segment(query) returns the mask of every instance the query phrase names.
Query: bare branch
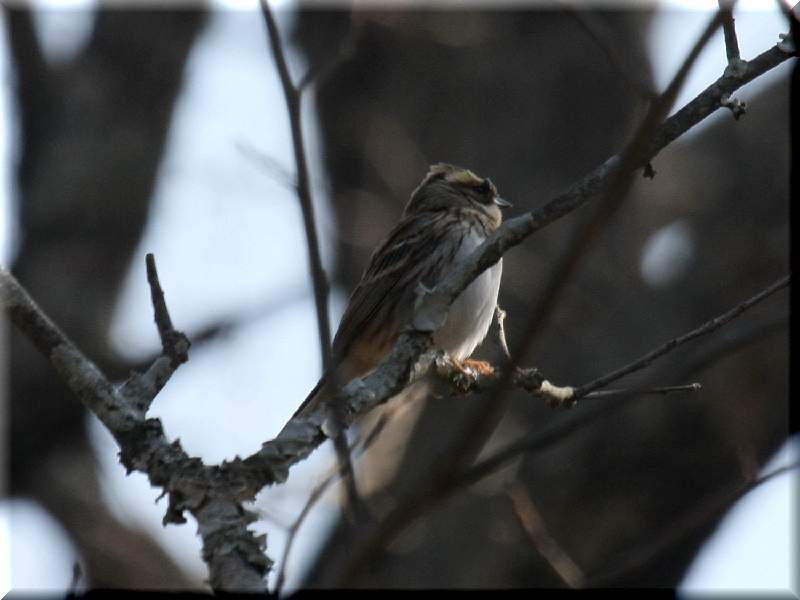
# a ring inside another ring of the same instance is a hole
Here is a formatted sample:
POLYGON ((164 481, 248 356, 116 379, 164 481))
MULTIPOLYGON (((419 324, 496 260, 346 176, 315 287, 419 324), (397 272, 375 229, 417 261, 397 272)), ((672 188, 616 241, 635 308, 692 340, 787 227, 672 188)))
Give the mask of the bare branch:
POLYGON ((356 523, 367 520, 369 516, 369 512, 358 490, 353 462, 350 449, 348 445, 346 432, 347 426, 345 417, 336 405, 329 405, 328 410, 328 417, 327 426, 332 429, 329 433, 331 437, 344 480, 344 506, 345 512, 352 522, 356 523))
MULTIPOLYGON (((609 416, 614 410, 598 408, 597 410, 575 413, 575 418, 559 422, 541 431, 530 434, 498 451, 493 455, 483 460, 457 477, 459 481, 458 485, 472 484, 500 468, 521 453, 539 450, 550 446, 578 428, 591 423, 601 417, 609 416)), ((623 407, 628 400, 624 398, 614 404, 605 405, 614 409, 623 407)), ((761 296, 760 301, 767 297, 761 296)), ((753 307, 752 303, 747 308, 753 307)))
POLYGON ((508 491, 508 495, 511 500, 514 512, 531 542, 539 554, 544 558, 554 571, 570 589, 583 587, 584 574, 582 570, 569 555, 548 532, 544 520, 526 489, 520 484, 514 484, 508 491))
MULTIPOLYGON (((348 412, 348 421, 382 403, 425 374, 433 363, 436 354, 432 350, 432 331, 443 322, 449 305, 471 281, 496 262, 507 251, 537 231, 586 203, 608 188, 611 179, 620 169, 621 157, 615 155, 576 183, 567 191, 541 207, 507 221, 464 261, 422 301, 416 312, 412 327, 403 331, 388 357, 369 375, 353 380, 340 391, 338 399, 348 412)), ((647 164, 661 149, 721 107, 719 101, 723 93, 730 93, 792 57, 775 46, 748 62, 747 72, 741 78, 731 78, 724 75, 657 128, 647 144, 638 165, 647 164)), ((259 487, 284 480, 291 466, 307 457, 326 437, 322 429, 324 414, 317 412, 307 416, 290 419, 278 437, 263 444, 261 450, 244 460, 259 487)))
POLYGON ((736 0, 718 0, 719 9, 723 17, 723 28, 728 66, 732 71, 732 76, 742 68, 740 54, 733 15, 733 8, 736 0))
MULTIPOLYGON (((297 174, 296 191, 302 210, 308 250, 310 273, 313 285, 323 370, 331 378, 335 377, 335 372, 331 367, 331 349, 330 326, 328 314, 328 282, 321 260, 302 131, 301 110, 302 91, 308 80, 296 88, 292 82, 284 54, 277 24, 266 0, 260 0, 261 10, 268 31, 270 44, 284 93, 289 115, 297 174)), ((332 426, 332 437, 337 456, 345 472, 349 475, 346 487, 347 498, 345 505, 358 514, 363 513, 362 504, 359 497, 355 480, 355 473, 348 449, 345 431, 347 424, 340 407, 336 406, 329 413, 328 423, 332 426)))
MULTIPOLYGON (((341 478, 348 476, 340 463, 338 468, 313 489, 298 516, 288 529, 288 536, 284 549, 280 567, 277 575, 274 593, 280 594, 285 581, 285 571, 289 555, 300 528, 313 507, 321 498, 331 485, 341 478)), ((354 444, 350 451, 357 451, 359 455, 364 453, 378 437, 385 427, 389 420, 389 416, 385 412, 366 435, 354 444)))
MULTIPOLYGON (((178 442, 169 443, 158 420, 146 418, 145 409, 160 386, 143 386, 138 391, 131 381, 116 389, 94 365, 47 318, 8 272, 0 267, 0 302, 12 321, 52 363, 64 381, 113 434, 121 448, 121 460, 127 468, 146 472, 152 484, 163 488, 170 500, 165 522, 181 522, 186 509, 196 517, 203 542, 203 557, 209 566, 211 586, 215 589, 264 589, 264 576, 272 563, 263 553, 265 539, 255 537, 247 528, 255 517, 243 509, 241 502, 252 499, 263 486, 285 480, 289 467, 309 455, 327 437, 323 429, 325 414, 321 411, 291 420, 278 437, 264 444, 259 452, 244 460, 238 459, 210 467, 186 454, 178 442), (129 397, 135 393, 142 395, 137 401, 129 397)), ((336 395, 348 422, 391 397, 427 372, 433 361, 432 334, 444 321, 450 304, 470 282, 499 259, 503 253, 543 227, 590 201, 598 194, 613 189, 616 180, 649 162, 665 146, 720 107, 721 98, 791 57, 777 46, 748 62, 745 72, 739 77, 723 76, 696 98, 645 137, 640 149, 631 148, 613 157, 545 205, 507 222, 420 303, 412 326, 403 332, 388 358, 368 376, 350 382, 336 395)), ((319 257, 300 124, 300 96, 291 83, 273 17, 262 0, 262 7, 289 109, 298 171, 298 190, 306 227, 322 351, 327 365, 327 286, 319 257)), ((447 489, 469 484, 509 458, 507 449, 465 471, 460 471, 445 480, 447 489)), ((177 365, 165 355, 152 380, 165 381, 177 365)), ((395 514, 383 528, 383 532, 400 532, 407 519, 395 514)), ((560 434, 552 429, 526 445, 526 449, 556 440, 560 434)), ((425 500, 426 505, 435 504, 449 493, 438 489, 425 500)), ((579 415, 586 419, 591 411, 581 411, 579 415)))
POLYGON ((589 393, 583 398, 588 399, 605 398, 621 396, 654 395, 665 395, 673 393, 694 392, 701 390, 702 386, 698 382, 689 384, 672 386, 644 388, 630 388, 601 390, 589 393))
POLYGON ((644 368, 660 357, 690 341, 713 332, 774 293, 788 286, 791 280, 790 275, 779 280, 752 297, 738 305, 729 311, 710 320, 693 330, 679 337, 672 339, 640 358, 610 373, 576 388, 573 398, 576 400, 598 389, 631 373, 644 368))
MULTIPOLYGON (((563 280, 552 280, 529 319, 519 349, 515 349, 497 384, 499 392, 476 412, 445 454, 438 458, 435 468, 423 484, 383 520, 344 570, 342 584, 346 585, 363 567, 371 556, 416 518, 420 503, 431 502, 447 488, 445 482, 472 462, 496 428, 509 402, 508 386, 525 351, 525 347, 553 305, 556 296, 563 285, 563 280)), ((634 169, 647 162, 647 144, 658 124, 667 114, 692 65, 719 25, 721 18, 718 12, 707 26, 665 91, 651 105, 632 139, 604 176, 603 185, 596 191, 602 194, 594 216, 583 229, 586 237, 577 238, 556 272, 565 272, 564 280, 573 272, 591 240, 621 204, 631 183, 634 169)), ((496 256, 470 271, 464 264, 422 299, 415 312, 413 326, 420 331, 434 331, 444 324, 449 306, 475 276, 496 262, 508 246, 499 249, 496 256)), ((513 225, 519 218, 505 223, 467 259, 467 265, 477 256, 484 261, 490 253, 484 252, 495 240, 511 233, 502 231, 513 225)), ((562 403, 572 396, 571 388, 558 388, 544 380, 539 387, 562 403)), ((520 243, 530 232, 522 232, 515 243, 520 243)), ((545 207, 555 205, 557 199, 545 207)))
MULTIPOLYGON (((528 435, 510 444, 472 466, 455 469, 444 469, 436 473, 438 477, 431 486, 414 495, 382 518, 378 530, 367 539, 345 569, 342 580, 347 583, 374 552, 396 537, 407 525, 429 511, 456 491, 472 484, 495 472, 520 454, 544 449, 563 439, 581 427, 608 417, 624 405, 633 396, 622 396, 601 405, 595 410, 585 410, 574 413, 575 418, 558 421, 542 430, 528 435)), ((682 338, 692 335, 692 339, 711 332, 760 302, 785 285, 782 280, 732 310, 710 321, 682 338)), ((577 389, 589 390, 587 385, 577 389)))
MULTIPOLYGON (((241 489, 231 483, 226 467, 205 467, 199 459, 188 456, 177 441, 169 443, 158 419, 146 419, 146 411, 155 396, 180 363, 165 355, 158 358, 144 375, 135 375, 122 386, 114 387, 103 374, 47 317, 8 271, 0 266, 0 305, 12 322, 52 364, 61 378, 88 409, 94 413, 111 433, 120 447, 120 460, 129 471, 136 470, 146 473, 151 484, 161 488, 170 496, 164 523, 184 523, 183 510, 189 510, 198 521, 198 530, 203 542, 203 557, 209 567, 210 585, 216 590, 264 590, 264 578, 272 562, 263 554, 264 540, 253 535, 247 528, 255 516, 243 509, 240 497, 241 489)), ((165 319, 166 309, 154 269, 150 269, 154 308, 164 332, 174 331, 165 319)))
POLYGON ((153 253, 147 253, 146 258, 146 266, 147 280, 151 290, 151 298, 154 310, 154 317, 161 341, 164 354, 172 359, 173 368, 188 361, 188 350, 190 343, 187 337, 181 332, 174 330, 158 275, 153 253))
POLYGON ((301 105, 302 95, 292 82, 285 57, 277 24, 266 0, 260 0, 261 9, 268 33, 269 42, 285 97, 289 117, 296 168, 296 189, 302 212, 307 244, 310 274, 313 285, 322 363, 325 371, 329 368, 331 342, 328 312, 328 280, 322 266, 306 157, 301 118, 301 105))
POLYGON ((294 193, 297 193, 297 183, 295 177, 282 165, 278 161, 258 150, 250 144, 237 141, 235 145, 237 149, 241 154, 260 166, 266 172, 272 176, 282 185, 294 193))
POLYGON ((311 67, 301 79, 297 86, 298 92, 302 93, 309 86, 313 83, 317 85, 321 84, 343 63, 348 60, 353 56, 355 49, 354 41, 352 36, 347 36, 331 57, 319 64, 311 67))
MULTIPOLYGON (((484 372, 478 372, 467 366, 457 364, 446 354, 438 353, 435 360, 436 374, 453 388, 453 393, 459 395, 484 390, 497 382, 502 372, 500 368, 487 364, 484 372)), ((511 381, 516 386, 536 396, 543 398, 553 407, 563 406, 572 407, 577 399, 575 395, 575 388, 568 386, 556 386, 546 379, 538 369, 517 367, 511 381)), ((594 391, 587 393, 583 398, 588 399, 643 395, 661 395, 699 391, 703 387, 698 383, 680 385, 638 388, 628 388, 594 391)))
MULTIPOLYGON (((471 484, 498 469, 521 453, 545 448, 556 442, 579 427, 594 422, 598 417, 610 415, 613 410, 598 410, 575 413, 575 418, 557 423, 541 431, 530 434, 498 451, 493 455, 483 460, 456 478, 462 481, 457 485, 471 484)), ((686 335, 690 335, 702 330, 707 334, 712 332, 711 325, 731 314, 734 310, 738 312, 723 322, 721 326, 769 296, 774 290, 769 291, 774 285, 731 310, 708 322, 686 335)), ((622 402, 617 402, 614 407, 623 407, 625 398, 622 402)), ((588 389, 589 384, 580 387, 588 389)), ((741 346, 737 343, 736 348, 741 346)))
POLYGON ((735 352, 748 345, 780 332, 788 331, 789 318, 787 314, 779 316, 751 323, 740 323, 722 330, 714 339, 688 356, 684 357, 674 371, 682 378, 687 378, 710 367, 726 356, 735 352))
POLYGON ((82 354, 59 328, 48 318, 17 281, 6 269, 0 266, 0 303, 11 322, 24 334, 55 368, 61 378, 78 397, 104 424, 113 433, 118 434, 132 430, 143 416, 140 410, 130 404, 105 378, 97 366, 82 354))

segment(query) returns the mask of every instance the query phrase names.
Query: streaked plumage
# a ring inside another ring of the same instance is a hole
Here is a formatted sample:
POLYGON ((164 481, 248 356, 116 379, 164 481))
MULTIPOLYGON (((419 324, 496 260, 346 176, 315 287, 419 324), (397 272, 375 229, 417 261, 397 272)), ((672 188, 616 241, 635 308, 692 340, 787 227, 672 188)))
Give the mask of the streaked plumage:
MULTIPOLYGON (((510 205, 497 196, 497 191, 490 180, 481 178, 470 171, 445 164, 433 165, 425 178, 412 194, 399 223, 372 255, 369 265, 351 296, 333 342, 332 363, 336 369, 334 379, 326 373, 295 414, 304 415, 332 396, 331 381, 341 385, 374 369, 386 356, 396 342, 401 328, 412 316, 419 282, 430 289, 501 224, 501 208, 510 205)), ((468 358, 485 336, 491 323, 500 283, 502 267, 501 260, 477 278, 454 302, 443 327, 434 336, 434 344, 458 361, 468 358)))

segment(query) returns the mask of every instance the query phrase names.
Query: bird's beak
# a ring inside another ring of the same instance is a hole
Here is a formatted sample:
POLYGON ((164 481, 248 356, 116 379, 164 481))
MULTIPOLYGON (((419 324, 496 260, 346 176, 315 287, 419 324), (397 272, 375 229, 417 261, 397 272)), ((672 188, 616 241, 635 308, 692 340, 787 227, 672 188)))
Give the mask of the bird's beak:
POLYGON ((511 203, 504 199, 498 196, 494 198, 494 202, 498 207, 503 208, 508 208, 513 206, 512 203, 511 203))

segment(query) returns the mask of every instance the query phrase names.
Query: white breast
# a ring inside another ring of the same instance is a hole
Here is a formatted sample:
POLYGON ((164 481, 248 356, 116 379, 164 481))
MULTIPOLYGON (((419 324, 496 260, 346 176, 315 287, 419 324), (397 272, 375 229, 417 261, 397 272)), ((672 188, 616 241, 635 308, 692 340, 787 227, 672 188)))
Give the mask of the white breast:
MULTIPOLYGON (((502 271, 502 260, 485 271, 462 292, 451 306, 446 322, 434 337, 435 345, 445 351, 453 358, 460 361, 468 358, 485 337, 491 324, 498 295, 502 271)), ((482 233, 472 228, 470 235, 466 235, 455 259, 460 261, 471 253, 485 238, 482 233)))

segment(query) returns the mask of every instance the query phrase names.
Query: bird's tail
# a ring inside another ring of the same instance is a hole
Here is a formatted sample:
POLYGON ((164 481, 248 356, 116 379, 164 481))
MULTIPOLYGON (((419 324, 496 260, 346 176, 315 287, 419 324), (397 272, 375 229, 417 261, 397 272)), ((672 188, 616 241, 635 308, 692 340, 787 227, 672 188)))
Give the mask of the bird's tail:
POLYGON ((308 414, 318 407, 321 403, 326 402, 330 393, 327 384, 328 379, 324 374, 323 376, 302 403, 292 417, 304 416, 308 414))

